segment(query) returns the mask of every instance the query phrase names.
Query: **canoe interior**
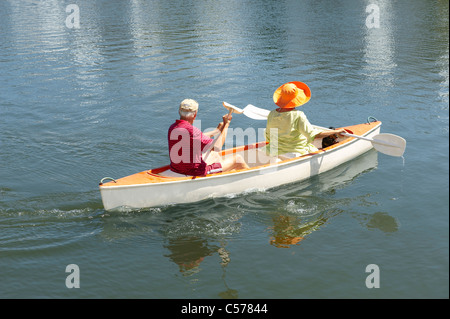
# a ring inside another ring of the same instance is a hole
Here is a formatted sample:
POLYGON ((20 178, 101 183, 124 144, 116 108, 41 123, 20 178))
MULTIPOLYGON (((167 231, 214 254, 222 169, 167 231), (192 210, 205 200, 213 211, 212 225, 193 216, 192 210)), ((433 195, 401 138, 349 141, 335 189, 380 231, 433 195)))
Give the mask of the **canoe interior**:
MULTIPOLYGON (((259 150, 267 144, 265 141, 224 150, 220 153, 224 157, 233 156, 238 154, 242 156, 249 165, 249 169, 240 171, 254 170, 271 165, 275 165, 286 162, 297 160, 302 157, 309 157, 319 153, 330 151, 356 139, 352 137, 340 137, 337 144, 321 149, 321 139, 317 139, 313 142, 319 151, 311 153, 298 157, 289 159, 281 158, 270 158, 259 150)), ((232 173, 236 173, 236 171, 194 177, 171 173, 169 165, 147 170, 111 181, 106 183, 100 184, 100 188, 155 183, 162 183, 166 182, 205 178, 232 173)), ((373 122, 344 127, 355 135, 363 136, 381 125, 380 121, 373 122)))

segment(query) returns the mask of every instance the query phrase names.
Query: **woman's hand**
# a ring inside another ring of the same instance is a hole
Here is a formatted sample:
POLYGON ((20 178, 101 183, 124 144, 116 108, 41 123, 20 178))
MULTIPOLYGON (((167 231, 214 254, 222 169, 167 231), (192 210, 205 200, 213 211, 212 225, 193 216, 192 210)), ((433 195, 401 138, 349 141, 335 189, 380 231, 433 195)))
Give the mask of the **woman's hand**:
POLYGON ((343 133, 346 133, 346 130, 344 129, 336 129, 334 130, 329 130, 323 131, 315 136, 315 138, 323 138, 331 135, 335 135, 339 134, 339 135, 343 136, 343 133))

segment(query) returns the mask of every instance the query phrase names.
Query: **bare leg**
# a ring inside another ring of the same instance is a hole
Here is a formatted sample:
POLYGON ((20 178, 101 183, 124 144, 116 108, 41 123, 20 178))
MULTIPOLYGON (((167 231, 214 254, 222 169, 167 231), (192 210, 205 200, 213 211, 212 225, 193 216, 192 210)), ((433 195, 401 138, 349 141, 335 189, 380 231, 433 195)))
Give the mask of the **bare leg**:
POLYGON ((250 167, 245 163, 244 159, 240 155, 236 155, 231 157, 223 158, 216 152, 212 151, 208 157, 206 161, 207 165, 210 165, 214 163, 220 162, 222 166, 222 171, 224 172, 234 170, 245 169, 250 167))
POLYGON ((234 170, 246 169, 250 167, 245 163, 245 162, 243 158, 239 155, 234 156, 226 158, 221 160, 222 168, 223 172, 234 170))

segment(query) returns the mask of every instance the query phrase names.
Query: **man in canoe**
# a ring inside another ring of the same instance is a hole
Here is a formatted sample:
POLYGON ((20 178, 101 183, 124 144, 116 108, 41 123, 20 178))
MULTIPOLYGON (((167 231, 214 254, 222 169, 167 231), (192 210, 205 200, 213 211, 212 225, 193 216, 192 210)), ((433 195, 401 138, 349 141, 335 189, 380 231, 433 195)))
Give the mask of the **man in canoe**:
POLYGON ((206 134, 204 134, 197 128, 193 124, 198 112, 198 102, 191 99, 186 99, 181 102, 179 109, 180 119, 175 121, 170 127, 168 131, 168 138, 170 162, 170 167, 172 171, 181 174, 193 176, 202 176, 210 174, 248 168, 248 166, 241 156, 235 156, 224 159, 219 154, 225 141, 229 125, 232 117, 231 114, 223 116, 223 122, 219 124, 217 128, 221 133, 217 141, 213 144, 214 140, 206 134), (210 148, 211 151, 205 161, 205 155, 210 148))
POLYGON ((273 99, 278 108, 270 112, 267 119, 266 130, 266 141, 270 143, 266 147, 266 153, 271 156, 285 155, 285 157, 296 157, 319 150, 312 144, 315 138, 323 138, 328 136, 345 132, 344 129, 321 131, 312 126, 304 113, 296 108, 308 102, 311 96, 311 92, 309 88, 305 83, 294 81, 282 85, 273 93, 273 99))

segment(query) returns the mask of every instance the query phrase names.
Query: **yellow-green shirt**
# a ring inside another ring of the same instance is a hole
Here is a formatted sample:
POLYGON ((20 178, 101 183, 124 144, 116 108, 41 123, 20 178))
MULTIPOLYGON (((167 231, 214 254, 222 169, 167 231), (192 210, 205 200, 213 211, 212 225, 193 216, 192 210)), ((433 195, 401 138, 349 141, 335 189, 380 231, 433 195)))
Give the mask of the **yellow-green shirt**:
POLYGON ((294 110, 287 112, 279 112, 273 109, 268 116, 265 135, 266 135, 266 139, 269 143, 266 147, 266 151, 268 155, 275 156, 287 153, 295 152, 303 155, 318 150, 312 143, 316 135, 322 131, 316 129, 312 126, 303 112, 298 110, 294 110))

